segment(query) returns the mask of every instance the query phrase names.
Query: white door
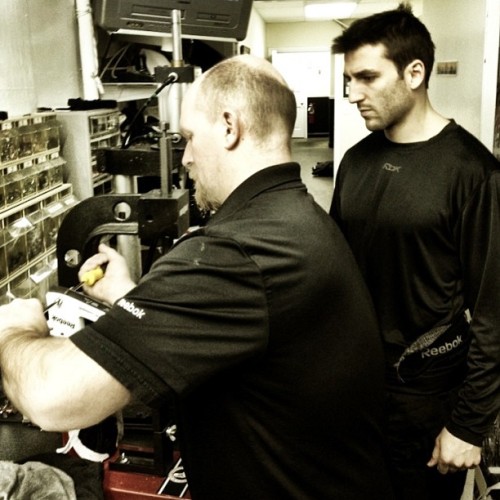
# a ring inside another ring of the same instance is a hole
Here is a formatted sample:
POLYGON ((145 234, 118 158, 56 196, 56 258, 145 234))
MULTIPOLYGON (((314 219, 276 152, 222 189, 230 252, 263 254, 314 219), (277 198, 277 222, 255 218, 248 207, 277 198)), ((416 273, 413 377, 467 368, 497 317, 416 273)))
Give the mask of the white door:
POLYGON ((272 63, 283 76, 292 90, 294 91, 297 103, 297 118, 293 135, 294 138, 307 138, 307 97, 321 97, 330 95, 331 79, 331 55, 329 49, 326 50, 308 51, 272 51, 272 63))
POLYGON ((299 91, 294 91, 296 102, 296 107, 297 113, 295 125, 292 137, 295 138, 307 138, 307 107, 306 98, 303 92, 299 91))

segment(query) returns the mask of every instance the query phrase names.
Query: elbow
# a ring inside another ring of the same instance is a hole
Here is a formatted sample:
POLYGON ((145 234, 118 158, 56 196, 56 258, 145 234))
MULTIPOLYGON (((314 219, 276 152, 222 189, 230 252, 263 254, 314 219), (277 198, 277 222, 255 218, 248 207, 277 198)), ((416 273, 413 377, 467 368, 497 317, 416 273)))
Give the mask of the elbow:
POLYGON ((61 408, 47 397, 28 397, 25 401, 20 403, 18 410, 22 413, 24 418, 44 431, 53 432, 65 432, 69 430, 67 418, 61 408))
POLYGON ((124 387, 119 398, 115 399, 111 396, 105 400, 101 399, 94 393, 90 395, 82 393, 73 394, 66 397, 60 395, 49 398, 44 398, 34 397, 27 409, 26 416, 36 425, 45 431, 54 432, 66 432, 76 429, 83 429, 99 423, 104 420, 109 416, 119 411, 130 402, 130 394, 124 387))
POLYGON ((13 397, 12 401, 17 410, 31 423, 37 426, 44 431, 55 432, 65 432, 72 429, 85 427, 85 413, 79 404, 77 409, 73 402, 52 391, 47 390, 47 385, 44 390, 40 387, 36 390, 27 390, 23 391, 22 396, 18 398, 13 397))
POLYGON ((48 432, 66 432, 70 430, 64 422, 57 418, 57 416, 52 413, 46 413, 42 411, 37 411, 27 416, 28 420, 32 423, 37 426, 42 430, 48 432))

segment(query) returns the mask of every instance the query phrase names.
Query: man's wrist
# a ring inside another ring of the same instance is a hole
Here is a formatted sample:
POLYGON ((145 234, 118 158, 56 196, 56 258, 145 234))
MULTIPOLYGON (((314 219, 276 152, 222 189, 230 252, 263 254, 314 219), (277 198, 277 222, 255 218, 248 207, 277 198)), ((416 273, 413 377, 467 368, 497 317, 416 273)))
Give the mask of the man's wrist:
POLYGON ((478 434, 473 432, 469 429, 458 425, 451 421, 445 426, 448 431, 454 436, 463 441, 471 444, 475 446, 481 447, 483 443, 484 437, 482 434, 478 434))

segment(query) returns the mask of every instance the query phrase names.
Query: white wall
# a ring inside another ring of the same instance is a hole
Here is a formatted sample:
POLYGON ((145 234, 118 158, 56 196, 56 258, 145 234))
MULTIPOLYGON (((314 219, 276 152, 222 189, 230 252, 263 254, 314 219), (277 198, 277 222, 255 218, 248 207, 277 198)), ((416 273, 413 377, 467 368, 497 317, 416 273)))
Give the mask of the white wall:
POLYGON ((246 38, 239 44, 250 48, 251 54, 256 56, 265 58, 267 56, 266 49, 266 31, 265 24, 261 17, 253 7, 250 18, 246 38))
POLYGON ((273 50, 285 48, 287 49, 296 48, 303 50, 310 48, 318 49, 318 48, 330 50, 333 38, 341 33, 341 27, 336 23, 332 21, 326 22, 300 22, 274 23, 266 25, 266 33, 268 52, 269 53, 273 50))
POLYGON ((7 111, 10 117, 32 112, 36 105, 36 101, 32 65, 32 55, 30 43, 30 27, 27 16, 27 6, 28 0, 2 0, 2 18, 4 22, 0 31, 0 45, 2 49, 2 69, 0 73, 0 110, 7 111))
POLYGON ((44 106, 48 107, 65 106, 69 98, 80 97, 80 76, 74 0, 2 0, 2 17, 5 21, 0 32, 0 45, 2 49, 2 70, 0 74, 0 109, 7 111, 11 117, 34 112, 39 107, 44 106))
POLYGON ((486 0, 486 17, 483 72, 482 101, 481 116, 482 116, 481 125, 480 138, 486 146, 492 150, 500 161, 500 41, 500 1, 496 0, 486 0))
POLYGON ((436 47, 436 62, 454 60, 458 61, 458 71, 456 76, 448 75, 437 75, 435 68, 430 81, 429 96, 436 110, 447 117, 452 118, 479 138, 481 131, 481 108, 483 73, 484 41, 486 12, 486 0, 424 0, 423 5, 422 20, 426 25, 430 32, 436 47))

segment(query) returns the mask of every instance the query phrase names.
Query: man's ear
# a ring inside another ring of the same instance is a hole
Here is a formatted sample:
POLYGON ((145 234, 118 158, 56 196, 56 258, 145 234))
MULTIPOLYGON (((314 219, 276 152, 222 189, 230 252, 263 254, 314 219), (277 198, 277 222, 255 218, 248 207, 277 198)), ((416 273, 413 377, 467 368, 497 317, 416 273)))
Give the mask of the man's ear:
POLYGON ((237 113, 230 110, 223 113, 223 123, 225 131, 225 135, 224 140, 225 144, 225 148, 229 150, 233 149, 239 142, 241 137, 242 127, 237 113))
POLYGON ((424 64, 421 60, 417 59, 408 64, 405 69, 404 76, 409 86, 413 90, 415 90, 425 83, 425 79, 426 69, 424 64))

